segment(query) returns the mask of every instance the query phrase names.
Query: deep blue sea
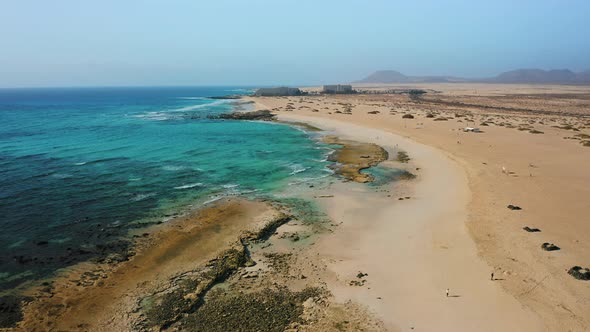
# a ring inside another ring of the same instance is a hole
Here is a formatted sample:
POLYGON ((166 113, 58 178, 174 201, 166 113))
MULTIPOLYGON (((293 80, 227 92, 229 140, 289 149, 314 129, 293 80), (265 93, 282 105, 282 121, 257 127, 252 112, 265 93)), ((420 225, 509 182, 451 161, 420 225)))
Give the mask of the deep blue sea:
POLYGON ((236 100, 217 100, 206 97, 249 93, 245 88, 165 87, 167 88, 0 89, 0 289, 8 289, 26 281, 49 275, 57 269, 98 255, 106 243, 112 243, 126 234, 131 227, 165 219, 171 213, 227 195, 279 195, 289 188, 328 176, 325 158, 329 148, 310 138, 310 134, 289 126, 269 123, 214 120, 206 116, 232 111, 236 104, 236 100))

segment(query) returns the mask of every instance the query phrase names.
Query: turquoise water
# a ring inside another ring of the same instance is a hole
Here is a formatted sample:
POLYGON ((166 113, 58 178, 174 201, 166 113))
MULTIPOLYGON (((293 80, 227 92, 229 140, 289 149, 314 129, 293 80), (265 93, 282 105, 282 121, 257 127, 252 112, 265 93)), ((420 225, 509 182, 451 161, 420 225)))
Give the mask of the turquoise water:
POLYGON ((379 165, 363 170, 360 172, 364 174, 369 174, 373 176, 373 181, 367 184, 370 187, 379 187, 390 184, 390 183, 395 181, 405 174, 405 171, 402 169, 388 167, 386 166, 379 165))
POLYGON ((24 281, 48 275, 59 268, 104 254, 107 247, 126 247, 129 243, 120 239, 128 230, 141 222, 161 220, 175 210, 228 195, 272 195, 328 176, 325 157, 329 150, 302 131, 288 126, 267 123, 212 120, 207 116, 231 111, 237 101, 209 99, 205 97, 249 93, 245 88, 204 88, 193 88, 0 89, 0 289, 10 288, 24 281))

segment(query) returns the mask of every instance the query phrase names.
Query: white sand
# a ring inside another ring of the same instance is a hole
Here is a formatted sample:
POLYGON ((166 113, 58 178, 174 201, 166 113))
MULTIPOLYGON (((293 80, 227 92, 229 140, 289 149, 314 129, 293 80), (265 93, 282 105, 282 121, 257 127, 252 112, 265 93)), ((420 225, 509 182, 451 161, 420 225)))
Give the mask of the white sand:
POLYGON ((280 114, 280 120, 305 122, 353 140, 376 143, 390 150, 397 143, 401 149, 408 151, 414 164, 420 167, 419 176, 411 187, 410 200, 398 201, 395 195, 401 188, 392 191, 393 198, 375 199, 373 195, 347 190, 339 190, 333 199, 323 201, 331 218, 337 223, 344 222, 339 230, 323 238, 315 249, 340 281, 327 283, 339 301, 352 299, 366 305, 392 330, 444 331, 543 331, 539 318, 503 290, 497 281, 490 281, 491 267, 478 257, 476 247, 465 226, 469 193, 466 176, 462 168, 441 151, 388 132, 331 119, 323 119, 292 114, 280 114), (360 287, 348 286, 348 280, 360 280, 355 277, 359 271, 368 274, 366 286, 360 287), (451 297, 445 297, 445 288, 450 288, 451 297))

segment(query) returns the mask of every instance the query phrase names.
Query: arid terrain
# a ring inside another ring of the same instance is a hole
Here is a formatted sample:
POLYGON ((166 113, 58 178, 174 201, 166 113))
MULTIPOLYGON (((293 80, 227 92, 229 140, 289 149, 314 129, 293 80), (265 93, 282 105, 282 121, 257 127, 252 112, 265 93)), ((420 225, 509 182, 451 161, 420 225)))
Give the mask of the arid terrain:
MULTIPOLYGON (((354 131, 372 129, 401 136, 405 139, 434 148, 458 165, 466 176, 468 187, 465 219, 462 227, 467 229, 479 256, 489 267, 478 277, 489 281, 492 271, 495 285, 515 299, 525 308, 532 311, 541 324, 523 325, 516 330, 581 331, 590 329, 590 282, 573 278, 568 272, 574 266, 589 267, 590 244, 586 239, 589 233, 590 188, 590 90, 588 86, 507 85, 489 84, 401 84, 397 85, 365 85, 354 87, 366 93, 351 95, 312 95, 299 97, 255 98, 258 108, 276 112, 281 119, 308 122, 320 127, 324 124, 354 136, 354 131), (418 97, 409 97, 409 89, 422 89, 428 93, 418 97), (546 243, 555 245, 559 250, 547 251, 541 246, 546 243), (465 127, 479 128, 481 132, 464 131, 465 127)), ((423 273, 439 273, 433 279, 444 277, 451 280, 462 277, 463 269, 470 269, 475 260, 465 259, 455 268, 449 266, 442 271, 434 271, 422 265, 423 273)), ((424 288, 410 289, 414 293, 405 299, 421 299, 420 311, 434 306, 423 293, 424 288)), ((433 233, 431 248, 434 252, 446 252, 456 244, 452 238, 440 244, 433 233)), ((448 197, 460 200, 460 184, 449 181, 443 185, 448 197)), ((495 300, 482 292, 482 288, 474 288, 475 305, 495 300)), ((447 325, 438 325, 442 330, 466 328, 466 324, 456 321, 447 325)), ((469 322, 469 313, 454 311, 455 315, 469 322)), ((501 314, 497 318, 519 323, 518 315, 510 318, 501 314)), ((420 164, 420 168, 437 170, 438 164, 420 164)), ((391 290, 391 296, 402 295, 404 290, 391 290)), ((417 281, 406 287, 426 287, 417 281)), ((396 307, 391 305, 389 314, 395 316, 396 307)), ((377 131, 371 141, 380 141, 377 131)), ((399 264, 394 269, 405 270, 405 265, 399 264)), ((464 294, 457 301, 467 301, 464 294)), ((426 202, 421 208, 430 209, 426 202)), ((406 149, 412 157, 412 149, 406 149)), ((439 176, 447 176, 441 170, 439 176)))

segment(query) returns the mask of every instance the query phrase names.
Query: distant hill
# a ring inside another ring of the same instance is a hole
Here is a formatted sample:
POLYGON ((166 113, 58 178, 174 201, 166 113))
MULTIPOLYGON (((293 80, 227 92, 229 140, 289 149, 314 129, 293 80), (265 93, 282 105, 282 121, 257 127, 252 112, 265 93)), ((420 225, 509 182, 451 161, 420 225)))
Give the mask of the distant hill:
POLYGON ((448 76, 407 76, 397 71, 389 70, 377 71, 363 79, 353 83, 441 83, 464 82, 505 83, 545 84, 590 84, 590 70, 577 73, 567 69, 548 70, 534 69, 519 69, 505 72, 504 72, 495 77, 480 79, 471 79, 448 76))
POLYGON ((583 83, 584 82, 590 82, 590 70, 587 70, 579 73, 577 73, 576 77, 578 81, 583 83))
POLYGON ((381 71, 377 71, 363 79, 353 83, 433 83, 456 82, 462 82, 467 80, 461 78, 446 76, 407 76, 397 71, 391 70, 383 70, 381 71))
POLYGON ((503 83, 572 83, 577 81, 577 74, 567 69, 553 70, 546 71, 539 69, 519 69, 502 73, 495 77, 488 80, 503 83))
POLYGON ((381 71, 377 71, 371 74, 365 78, 359 81, 354 83, 405 83, 410 82, 410 78, 404 75, 399 72, 392 70, 383 70, 381 71))

